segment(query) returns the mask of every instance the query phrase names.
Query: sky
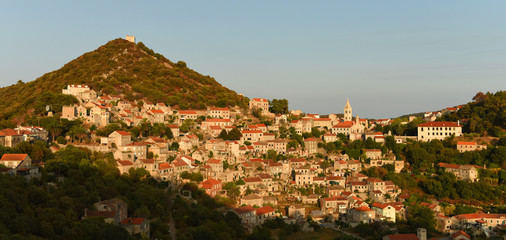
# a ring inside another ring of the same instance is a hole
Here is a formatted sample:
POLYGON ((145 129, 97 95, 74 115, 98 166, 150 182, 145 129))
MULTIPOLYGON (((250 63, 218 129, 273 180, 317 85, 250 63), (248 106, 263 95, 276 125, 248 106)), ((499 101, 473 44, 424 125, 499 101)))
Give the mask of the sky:
POLYGON ((0 87, 10 86, 20 80, 28 82, 57 69, 86 52, 92 51, 111 40, 133 35, 147 46, 174 62, 185 61, 189 67, 205 75, 210 75, 223 85, 250 98, 288 99, 290 109, 299 109, 304 112, 321 114, 342 113, 346 99, 350 100, 354 115, 370 118, 392 118, 406 114, 436 110, 469 102, 477 92, 506 90, 506 1, 475 1, 461 0, 435 1, 375 0, 365 1, 191 1, 102 1, 89 0, 85 1, 5 1, 0 9, 0 87))

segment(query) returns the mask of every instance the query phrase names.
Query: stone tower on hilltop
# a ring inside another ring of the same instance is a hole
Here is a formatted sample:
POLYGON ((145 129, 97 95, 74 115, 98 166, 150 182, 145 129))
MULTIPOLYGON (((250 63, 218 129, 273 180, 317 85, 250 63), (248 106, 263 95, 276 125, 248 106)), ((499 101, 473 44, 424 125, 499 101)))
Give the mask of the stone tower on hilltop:
POLYGON ((136 43, 135 36, 126 35, 125 39, 128 41, 133 42, 131 43, 136 43))
POLYGON ((352 121, 352 108, 350 104, 348 98, 345 106, 344 109, 344 121, 352 121))

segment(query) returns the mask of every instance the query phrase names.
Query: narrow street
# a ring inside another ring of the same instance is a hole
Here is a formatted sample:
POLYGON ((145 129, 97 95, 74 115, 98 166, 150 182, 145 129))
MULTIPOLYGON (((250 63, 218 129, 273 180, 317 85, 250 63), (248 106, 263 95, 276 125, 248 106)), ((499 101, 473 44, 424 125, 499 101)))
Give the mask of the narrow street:
MULTIPOLYGON (((177 239, 176 235, 176 231, 175 222, 172 215, 172 210, 169 210, 169 221, 168 225, 170 230, 170 234, 171 240, 175 240, 177 239)), ((171 209, 173 204, 173 199, 174 193, 172 192, 169 196, 169 209, 171 209)))
POLYGON ((336 224, 330 223, 324 223, 323 226, 339 232, 356 238, 361 240, 365 240, 365 239, 353 233, 347 232, 343 230, 342 230, 335 225, 336 224))

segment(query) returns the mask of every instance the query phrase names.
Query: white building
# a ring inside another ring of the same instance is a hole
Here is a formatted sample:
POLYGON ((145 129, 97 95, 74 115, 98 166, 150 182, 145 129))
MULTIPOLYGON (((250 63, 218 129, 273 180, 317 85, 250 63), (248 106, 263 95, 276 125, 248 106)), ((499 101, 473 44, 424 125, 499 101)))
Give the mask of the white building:
POLYGON ((426 122, 418 125, 418 141, 429 141, 435 139, 443 140, 447 137, 454 135, 456 137, 462 136, 462 128, 458 122, 426 122))

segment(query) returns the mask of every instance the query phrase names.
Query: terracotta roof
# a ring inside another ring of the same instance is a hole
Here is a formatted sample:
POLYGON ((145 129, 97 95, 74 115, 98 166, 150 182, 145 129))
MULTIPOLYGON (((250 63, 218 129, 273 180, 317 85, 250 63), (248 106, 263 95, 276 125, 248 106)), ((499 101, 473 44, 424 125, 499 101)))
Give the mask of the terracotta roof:
POLYGON ((304 139, 305 142, 312 141, 317 141, 317 138, 313 138, 315 137, 311 138, 304 139))
POLYGON ((455 217, 460 220, 465 219, 482 219, 489 218, 506 218, 506 214, 495 214, 477 213, 473 213, 469 214, 464 214, 456 215, 455 217))
POLYGON ((263 98, 252 98, 253 101, 267 102, 269 101, 263 98))
POLYGON ((454 240, 455 238, 462 235, 468 238, 469 239, 471 239, 471 237, 466 233, 462 231, 458 231, 460 232, 457 232, 451 235, 454 240))
POLYGON ((123 136, 127 136, 131 134, 125 131, 114 131, 123 136))
POLYGON ((231 120, 229 119, 206 119, 205 122, 231 122, 231 120))
POLYGON ((159 169, 161 170, 171 168, 173 167, 169 164, 171 163, 160 163, 159 165, 159 169))
POLYGON ((175 166, 187 166, 188 164, 184 161, 180 159, 177 159, 175 160, 171 163, 175 166))
POLYGON ((477 143, 475 142, 467 142, 459 141, 458 140, 457 145, 477 145, 477 143))
POLYGON ((354 209, 357 211, 374 211, 368 207, 364 206, 362 206, 354 209))
POLYGON ((140 159, 140 161, 142 161, 144 163, 148 164, 152 164, 156 161, 153 159, 140 159))
POLYGON ((264 173, 259 174, 257 175, 262 179, 267 179, 272 178, 271 175, 264 173))
POLYGON ((274 209, 270 206, 266 206, 256 209, 256 213, 257 217, 259 215, 263 215, 269 213, 274 212, 274 209))
POLYGON ((26 154, 4 154, 0 160, 3 161, 21 161, 25 159, 28 155, 26 154))
POLYGON ((234 209, 234 210, 237 214, 241 214, 249 212, 255 211, 255 208, 251 207, 253 206, 248 205, 246 206, 245 206, 238 208, 234 209))
POLYGON ((417 126, 419 127, 460 127, 460 125, 458 123, 454 122, 425 122, 427 123, 423 123, 419 125, 417 126))
POLYGON ((164 111, 160 110, 156 110, 154 109, 150 111, 153 113, 157 113, 164 114, 164 111))
POLYGON ((349 128, 353 126, 354 124, 354 122, 352 121, 347 121, 339 123, 332 127, 335 128, 349 128))
POLYGON ((377 202, 373 202, 375 203, 371 204, 372 207, 380 208, 383 209, 389 206, 388 204, 382 204, 377 202))
POLYGON ((20 134, 16 131, 12 129, 8 128, 1 130, 0 131, 0 136, 4 135, 5 136, 13 136, 22 135, 20 134))
POLYGON ((209 110, 225 111, 230 111, 230 109, 228 108, 212 107, 210 107, 209 110))
POLYGON ((133 165, 133 163, 131 161, 127 160, 118 160, 117 162, 121 165, 126 166, 133 165))
POLYGON ((187 110, 187 111, 182 110, 182 111, 177 112, 181 115, 184 114, 184 115, 191 114, 195 114, 196 115, 197 114, 196 111, 187 110))
POLYGON ((330 176, 326 177, 326 180, 332 181, 333 180, 343 180, 343 178, 339 176, 330 176))
POLYGON ((246 182, 260 182, 263 180, 259 177, 249 177, 248 178, 244 178, 242 179, 246 182))
POLYGON ((214 186, 222 183, 221 182, 221 181, 211 178, 207 179, 209 180, 203 181, 204 182, 200 183, 200 187, 206 189, 210 189, 214 186))
POLYGON ((462 165, 452 164, 444 163, 440 162, 439 164, 438 162, 438 166, 444 168, 452 168, 457 169, 462 165))
POLYGON ((306 162, 306 159, 302 158, 292 158, 294 159, 289 159, 290 162, 306 162))
POLYGON ((120 223, 123 224, 129 224, 138 225, 142 224, 145 220, 145 218, 136 218, 130 217, 125 219, 120 223))
POLYGON ((221 160, 217 159, 208 159, 207 162, 209 164, 217 164, 221 163, 221 160))

